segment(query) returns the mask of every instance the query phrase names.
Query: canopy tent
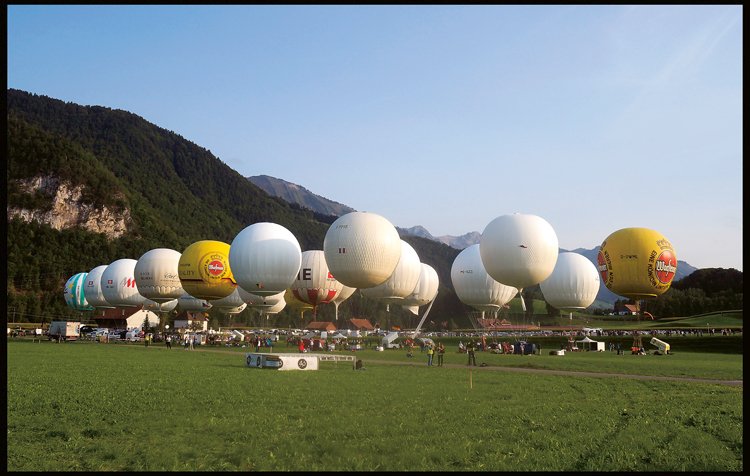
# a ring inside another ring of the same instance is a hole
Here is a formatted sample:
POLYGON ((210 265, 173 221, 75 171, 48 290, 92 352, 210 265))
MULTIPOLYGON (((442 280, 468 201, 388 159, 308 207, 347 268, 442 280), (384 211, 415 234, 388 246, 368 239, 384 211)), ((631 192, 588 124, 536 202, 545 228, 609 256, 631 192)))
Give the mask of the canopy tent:
POLYGON ((581 344, 581 348, 585 350, 604 351, 605 349, 605 343, 593 340, 587 336, 580 340, 576 340, 575 342, 581 344))

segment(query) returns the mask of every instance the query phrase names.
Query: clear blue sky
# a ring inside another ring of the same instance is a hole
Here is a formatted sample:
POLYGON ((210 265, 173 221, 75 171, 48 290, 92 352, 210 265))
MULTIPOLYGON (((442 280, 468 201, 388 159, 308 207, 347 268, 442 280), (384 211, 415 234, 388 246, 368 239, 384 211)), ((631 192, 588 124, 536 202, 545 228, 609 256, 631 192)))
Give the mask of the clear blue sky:
POLYGON ((77 103, 128 110, 205 148, 244 176, 265 174, 296 183, 317 194, 359 210, 378 213, 400 227, 423 225, 435 236, 480 232, 497 216, 516 212, 540 215, 555 228, 562 249, 592 248, 621 227, 647 227, 661 232, 672 242, 679 258, 697 267, 742 268, 742 5, 699 6, 248 6, 124 6, 8 5, 8 87, 77 103))

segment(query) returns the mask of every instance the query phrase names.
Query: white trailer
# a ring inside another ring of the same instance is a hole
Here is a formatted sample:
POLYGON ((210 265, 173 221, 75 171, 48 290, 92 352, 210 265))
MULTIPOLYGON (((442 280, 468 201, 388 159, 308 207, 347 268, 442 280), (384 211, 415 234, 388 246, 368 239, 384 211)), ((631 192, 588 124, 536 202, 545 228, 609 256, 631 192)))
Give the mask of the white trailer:
POLYGON ((398 343, 393 342, 399 337, 399 332, 390 332, 384 336, 381 340, 381 346, 386 349, 397 349, 402 346, 398 343))
POLYGON ((81 323, 76 321, 52 321, 48 330, 48 340, 69 341, 77 340, 80 335, 80 329, 81 323))

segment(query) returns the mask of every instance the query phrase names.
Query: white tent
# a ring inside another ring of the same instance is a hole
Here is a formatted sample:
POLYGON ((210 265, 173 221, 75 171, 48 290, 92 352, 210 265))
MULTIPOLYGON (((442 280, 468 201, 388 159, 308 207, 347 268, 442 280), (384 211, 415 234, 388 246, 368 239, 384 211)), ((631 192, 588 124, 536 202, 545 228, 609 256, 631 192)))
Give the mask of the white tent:
POLYGON ((576 343, 583 344, 581 348, 585 350, 604 351, 605 349, 605 343, 593 340, 587 336, 583 338, 585 339, 577 340, 576 343))

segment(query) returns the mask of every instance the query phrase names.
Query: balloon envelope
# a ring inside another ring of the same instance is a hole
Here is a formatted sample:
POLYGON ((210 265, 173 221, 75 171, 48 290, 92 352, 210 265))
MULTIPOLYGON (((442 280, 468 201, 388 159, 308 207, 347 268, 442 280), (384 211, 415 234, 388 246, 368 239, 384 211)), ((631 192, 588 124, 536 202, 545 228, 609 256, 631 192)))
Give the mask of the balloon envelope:
POLYGON ((177 299, 177 310, 181 312, 206 312, 212 308, 212 304, 204 299, 197 298, 186 293, 177 299))
POLYGON ((553 273, 545 280, 540 283, 540 289, 545 299, 549 304, 557 309, 564 310, 584 309, 590 306, 595 300, 600 287, 600 279, 596 266, 587 258, 577 253, 569 252, 559 253, 553 273))
POLYGON ((141 306, 147 300, 138 291, 134 276, 134 272, 137 261, 133 259, 126 258, 117 260, 110 264, 103 272, 101 278, 102 291, 107 302, 114 306, 133 307, 141 306))
POLYGON ((633 227, 621 229, 610 234, 601 245, 597 260, 599 273, 606 287, 616 294, 633 299, 642 299, 655 297, 669 290, 677 269, 677 257, 672 244, 659 232, 646 228, 633 227))
POLYGON ((78 311, 91 310, 95 308, 89 304, 85 297, 84 288, 88 273, 76 273, 68 279, 64 287, 64 298, 67 305, 71 308, 78 311))
POLYGON ((177 308, 178 303, 178 299, 173 299, 169 301, 161 301, 157 302, 147 298, 143 305, 143 309, 154 312, 169 312, 177 308))
POLYGON ((108 265, 101 265, 94 268, 88 273, 84 287, 84 294, 88 303, 96 308, 114 308, 105 298, 102 290, 101 277, 108 265))
POLYGON ((379 299, 388 303, 399 303, 414 290, 419 280, 422 269, 419 257, 416 251, 406 242, 400 239, 401 245, 401 250, 399 262, 388 279, 379 285, 361 290, 362 294, 366 297, 374 299, 379 299))
POLYGON ((293 309, 298 310, 304 311, 305 310, 311 309, 314 307, 312 305, 306 302, 301 301, 295 297, 291 289, 287 289, 284 293, 284 299, 288 306, 293 309))
POLYGON ((337 306, 346 300, 353 295, 357 288, 354 288, 344 285, 341 290, 333 300, 334 305, 337 306))
POLYGON ((350 212, 340 217, 332 223, 325 235, 323 247, 327 264, 332 274, 343 285, 355 288, 367 288, 376 286, 384 282, 390 277, 399 261, 401 250, 401 240, 395 227, 385 218, 377 214, 365 212, 350 212))
POLYGON ((282 226, 274 223, 262 222, 250 225, 237 234, 232 242, 229 253, 229 261, 236 283, 246 290, 259 295, 269 295, 276 294, 285 290, 294 282, 301 265, 301 248, 296 238, 289 230, 282 226))
POLYGON ((223 242, 211 240, 203 240, 191 244, 183 252, 179 260, 178 269, 179 278, 183 288, 186 293, 196 298, 210 300, 220 299, 233 293, 237 286, 229 262, 230 245, 223 242))
POLYGON ((433 267, 424 263, 420 263, 421 270, 419 279, 412 293, 405 297, 400 305, 416 315, 418 313, 418 307, 429 303, 434 300, 437 294, 439 286, 439 278, 437 273, 433 267))
POLYGON ((145 252, 138 260, 135 267, 135 278, 137 287, 140 294, 149 299, 158 303, 170 301, 177 299, 185 292, 179 277, 179 262, 181 255, 178 251, 165 248, 158 248, 145 252))
POLYGON ((464 249, 455 258, 451 268, 451 278, 457 297, 465 304, 473 307, 477 310, 495 312, 512 299, 518 292, 517 288, 505 285, 494 280, 485 270, 480 254, 480 244, 475 244, 464 249))
POLYGON ((343 285, 335 279, 329 270, 325 258, 325 253, 321 250, 310 250, 302 253, 301 264, 299 271, 295 280, 290 288, 295 297, 301 301, 311 304, 315 310, 319 304, 331 303, 342 289, 343 285))
POLYGON ((285 298, 284 298, 286 290, 273 295, 260 296, 253 293, 247 292, 244 288, 238 287, 240 298, 247 304, 249 308, 258 310, 262 313, 270 313, 271 309, 279 308, 279 303, 282 303, 281 307, 278 312, 282 310, 286 304, 285 298))
POLYGON ((553 271, 559 250, 557 237, 551 225, 539 216, 526 214, 514 214, 497 217, 486 226, 480 241, 480 254, 486 272, 495 280, 506 285, 520 289, 539 283, 548 277, 553 271))
POLYGON ((209 301, 212 305, 214 309, 219 309, 219 310, 235 308, 247 303, 245 302, 240 295, 240 288, 236 287, 234 291, 230 295, 223 298, 209 301))

